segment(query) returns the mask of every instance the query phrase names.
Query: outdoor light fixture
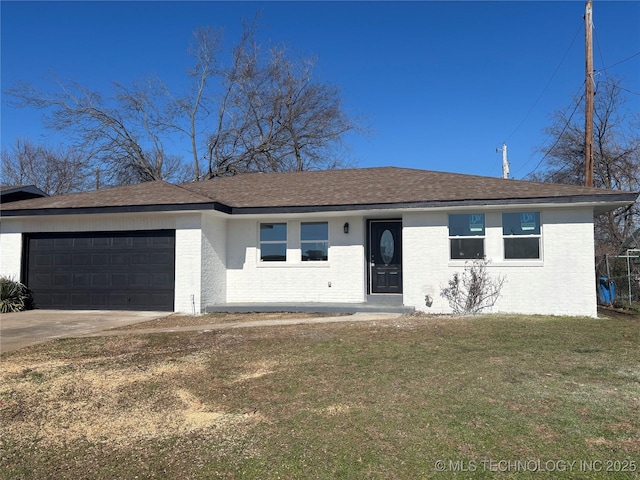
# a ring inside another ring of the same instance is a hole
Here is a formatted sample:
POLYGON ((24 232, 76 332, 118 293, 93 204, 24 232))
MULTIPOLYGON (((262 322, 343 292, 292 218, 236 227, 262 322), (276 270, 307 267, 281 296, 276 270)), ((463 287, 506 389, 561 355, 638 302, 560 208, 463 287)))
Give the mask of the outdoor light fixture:
POLYGON ((347 221, 345 224, 344 222, 343 230, 345 234, 348 234, 349 232, 349 224, 347 221))

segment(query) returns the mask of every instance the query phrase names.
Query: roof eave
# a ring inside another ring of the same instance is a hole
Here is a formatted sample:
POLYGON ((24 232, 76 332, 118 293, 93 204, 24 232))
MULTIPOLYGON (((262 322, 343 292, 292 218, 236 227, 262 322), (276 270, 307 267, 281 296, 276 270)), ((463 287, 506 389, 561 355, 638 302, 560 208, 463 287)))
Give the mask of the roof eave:
POLYGON ((558 206, 563 205, 593 207, 596 214, 604 213, 635 202, 640 192, 620 192, 620 193, 551 197, 479 199, 445 200, 363 204, 323 205, 265 206, 232 207, 218 202, 203 202, 179 204, 153 205, 136 205, 66 208, 17 209, 0 211, 0 217, 48 216, 55 215, 100 214, 169 212, 213 210, 230 215, 278 214, 362 211, 376 210, 423 209, 495 206, 540 205, 558 206))
POLYGON ((365 204, 333 205, 282 206, 232 207, 231 215, 280 214, 352 211, 414 209, 456 208, 461 207, 504 206, 533 205, 547 205, 554 206, 567 205, 589 207, 593 207, 597 213, 603 213, 632 203, 638 198, 638 193, 619 193, 621 194, 578 196, 552 197, 518 198, 485 199, 445 200, 365 204))
POLYGON ((55 215, 105 214, 136 213, 167 212, 213 210, 228 214, 231 214, 231 208, 218 202, 210 202, 206 203, 192 203, 178 204, 156 205, 100 206, 102 207, 83 207, 73 208, 69 207, 61 208, 25 209, 5 210, 0 211, 0 217, 48 216, 55 215))

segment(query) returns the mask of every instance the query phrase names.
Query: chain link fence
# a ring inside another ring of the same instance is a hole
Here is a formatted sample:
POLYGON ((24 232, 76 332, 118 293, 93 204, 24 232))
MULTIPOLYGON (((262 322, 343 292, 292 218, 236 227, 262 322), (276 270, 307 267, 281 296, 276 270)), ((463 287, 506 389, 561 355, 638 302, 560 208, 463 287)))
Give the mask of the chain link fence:
POLYGON ((640 302, 640 249, 629 249, 620 255, 606 255, 604 258, 598 259, 598 285, 599 303, 607 305, 614 305, 623 307, 627 307, 635 303, 640 302))

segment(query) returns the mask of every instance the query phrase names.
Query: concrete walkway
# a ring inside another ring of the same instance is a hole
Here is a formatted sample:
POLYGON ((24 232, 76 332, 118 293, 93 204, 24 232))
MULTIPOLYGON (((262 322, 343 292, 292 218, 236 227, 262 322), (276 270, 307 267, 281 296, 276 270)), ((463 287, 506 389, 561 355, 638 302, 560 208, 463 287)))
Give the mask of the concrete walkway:
POLYGON ((402 313, 381 313, 360 312, 350 315, 311 317, 308 318, 288 319, 261 320, 238 322, 231 322, 196 325, 181 327, 171 327, 165 328, 114 330, 96 332, 83 335, 92 337, 103 336, 109 336, 129 334, 144 334, 170 332, 206 331, 258 327, 268 327, 307 324, 318 324, 329 323, 352 322, 378 321, 392 319, 400 317, 402 313))
POLYGON ((59 338, 88 337, 159 333, 164 332, 205 331, 257 327, 346 322, 359 322, 391 319, 401 317, 400 313, 361 312, 351 315, 250 321, 207 324, 182 327, 116 330, 117 328, 150 320, 167 317, 171 313, 163 312, 106 311, 32 310, 24 312, 4 314, 0 315, 0 353, 8 352, 32 345, 59 338))

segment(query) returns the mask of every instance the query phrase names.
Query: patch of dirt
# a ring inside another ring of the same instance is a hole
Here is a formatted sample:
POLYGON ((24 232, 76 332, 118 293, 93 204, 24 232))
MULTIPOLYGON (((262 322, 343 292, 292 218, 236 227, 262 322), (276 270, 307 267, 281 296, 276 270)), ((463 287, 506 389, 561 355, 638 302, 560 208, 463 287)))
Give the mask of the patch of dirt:
POLYGON ((635 310, 629 310, 617 308, 616 307, 598 306, 598 317, 606 317, 618 319, 633 320, 640 320, 640 314, 635 310))
MULTIPOLYGON (((100 365, 99 360, 65 362, 53 361, 24 364, 25 357, 4 360, 0 374, 0 433, 1 437, 35 441, 44 446, 59 446, 75 441, 129 445, 143 439, 154 439, 189 433, 204 429, 243 429, 261 421, 261 417, 255 414, 226 412, 207 399, 199 398, 180 383, 179 379, 186 376, 197 375, 203 370, 209 357, 206 352, 154 362, 146 368, 130 363, 100 365)), ((269 367, 264 365, 244 373, 248 379, 269 367)))

